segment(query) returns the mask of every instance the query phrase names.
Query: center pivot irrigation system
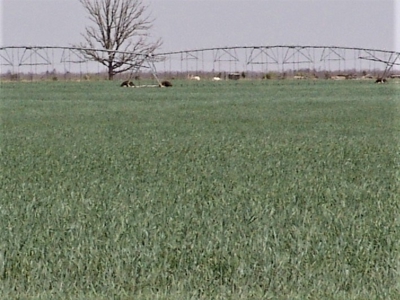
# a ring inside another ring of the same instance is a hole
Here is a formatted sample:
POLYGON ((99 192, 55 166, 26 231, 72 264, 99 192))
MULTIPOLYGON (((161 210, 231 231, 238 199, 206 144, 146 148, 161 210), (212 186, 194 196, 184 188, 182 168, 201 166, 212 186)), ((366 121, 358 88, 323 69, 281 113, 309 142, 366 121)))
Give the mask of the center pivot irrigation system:
MULTIPOLYGON (((400 72, 400 52, 374 49, 330 46, 292 46, 276 45, 274 46, 248 46, 220 47, 149 54, 137 53, 135 61, 129 62, 133 68, 121 76, 126 79, 131 77, 140 72, 146 72, 152 74, 156 80, 160 84, 157 74, 220 74, 224 72, 248 72, 264 74, 270 72, 284 73, 289 72, 296 73, 305 73, 327 72, 339 74, 359 73, 370 74, 378 78, 385 78, 391 75, 391 72, 400 72)), ((14 78, 14 80, 24 78, 33 80, 39 77, 51 76, 59 78, 70 79, 77 74, 81 77, 96 74, 105 74, 105 67, 98 62, 88 59, 84 54, 85 50, 95 51, 106 58, 110 53, 123 54, 127 52, 98 49, 91 49, 75 47, 40 46, 11 46, 9 47, 0 47, 0 53, 1 79, 14 78)))
POLYGON ((118 57, 116 54, 124 56, 124 54, 135 54, 135 60, 123 62, 123 65, 132 67, 129 71, 129 80, 133 74, 143 68, 149 69, 160 86, 161 84, 158 78, 155 63, 163 60, 163 57, 150 54, 146 54, 111 50, 74 47, 42 46, 10 46, 10 47, 0 47, 0 71, 2 78, 7 74, 15 78, 19 78, 24 75, 32 78, 38 75, 46 75, 46 77, 50 75, 58 79, 57 75, 63 74, 65 79, 68 79, 74 75, 78 74, 87 76, 90 74, 101 74, 105 69, 100 62, 92 60, 85 55, 85 51, 97 52, 96 56, 105 60, 111 55, 116 56, 112 62, 118 63, 118 57))

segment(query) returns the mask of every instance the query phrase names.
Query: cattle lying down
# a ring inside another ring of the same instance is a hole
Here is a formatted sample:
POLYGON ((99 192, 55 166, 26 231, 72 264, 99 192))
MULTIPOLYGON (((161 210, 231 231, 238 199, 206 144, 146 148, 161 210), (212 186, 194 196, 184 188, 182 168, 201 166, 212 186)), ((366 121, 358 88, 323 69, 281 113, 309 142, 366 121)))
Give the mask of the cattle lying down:
POLYGON ((171 82, 169 81, 162 81, 161 84, 160 88, 161 87, 172 87, 173 86, 171 82))
POLYGON ((143 88, 146 87, 171 87, 173 86, 171 82, 166 80, 161 82, 160 84, 156 85, 137 85, 137 86, 131 81, 127 80, 127 81, 122 82, 120 86, 123 87, 143 88))
POLYGON ((127 80, 123 82, 122 82, 120 86, 123 87, 135 87, 134 83, 132 81, 128 80, 127 80))
POLYGON ((375 82, 376 83, 386 83, 387 82, 386 78, 377 78, 375 82))
POLYGON ((195 80, 200 81, 201 80, 200 76, 196 76, 190 75, 189 78, 191 80, 195 80))

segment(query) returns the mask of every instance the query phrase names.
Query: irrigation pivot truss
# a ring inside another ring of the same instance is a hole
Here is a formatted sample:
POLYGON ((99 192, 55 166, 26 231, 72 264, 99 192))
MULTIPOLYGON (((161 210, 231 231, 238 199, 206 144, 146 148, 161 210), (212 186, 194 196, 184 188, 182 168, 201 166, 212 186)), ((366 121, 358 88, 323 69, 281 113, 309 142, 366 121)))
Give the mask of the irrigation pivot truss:
MULTIPOLYGON (((397 67, 400 63, 400 52, 365 48, 329 46, 295 46, 276 45, 272 46, 248 46, 220 47, 157 53, 150 55, 137 53, 140 63, 132 62, 132 69, 128 72, 130 77, 134 72, 151 72, 158 81, 157 73, 203 74, 208 73, 216 74, 236 72, 244 72, 254 74, 274 72, 282 74, 326 73, 333 74, 370 74, 375 77, 385 78, 392 72, 398 71, 397 67)), ((9 77, 16 79, 23 77, 34 78, 46 76, 68 79, 77 74, 81 76, 90 76, 87 74, 103 74, 106 68, 99 63, 91 60, 83 55, 84 50, 96 51, 100 54, 105 56, 112 52, 119 53, 127 53, 119 51, 73 47, 41 46, 11 46, 9 47, 0 47, 0 71, 2 79, 9 77)))
POLYGON ((267 72, 283 72, 290 71, 294 72, 304 70, 312 72, 319 71, 323 71, 340 73, 347 72, 356 72, 367 71, 367 73, 373 73, 377 76, 383 78, 387 76, 394 66, 400 65, 400 52, 374 49, 349 47, 325 46, 294 46, 277 45, 273 46, 248 46, 222 47, 161 53, 157 54, 167 58, 164 63, 180 62, 181 70, 186 70, 189 72, 203 71, 222 72, 238 72, 242 71, 267 72))
MULTIPOLYGON (((12 46, 8 47, 0 47, 0 73, 2 79, 8 75, 13 79, 20 79, 21 77, 36 78, 41 74, 40 78, 51 76, 54 79, 61 75, 66 79, 74 77, 78 74, 87 76, 95 73, 99 74, 104 71, 99 62, 91 60, 85 55, 85 51, 97 52, 97 56, 105 59, 111 54, 132 54, 132 52, 117 51, 101 49, 95 49, 76 47, 38 46, 12 46)), ((157 81, 159 81, 157 77, 155 63, 162 60, 162 56, 156 57, 152 55, 139 53, 135 53, 135 61, 123 64, 127 65, 130 64, 132 68, 129 73, 137 72, 142 68, 148 68, 157 81)), ((117 58, 115 58, 113 63, 117 63, 117 58)))

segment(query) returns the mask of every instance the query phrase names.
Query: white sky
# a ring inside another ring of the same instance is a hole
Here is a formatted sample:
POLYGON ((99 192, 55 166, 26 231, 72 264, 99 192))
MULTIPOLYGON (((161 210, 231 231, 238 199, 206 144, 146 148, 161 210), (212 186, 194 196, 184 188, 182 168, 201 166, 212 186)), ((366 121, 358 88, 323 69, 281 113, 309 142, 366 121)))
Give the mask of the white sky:
POLYGON ((394 44, 395 42, 394 50, 400 52, 400 0, 395 0, 394 11, 394 19, 395 25, 394 24, 395 31, 394 29, 395 33, 394 44))
MULTIPOLYGON (((149 7, 149 11, 155 20, 151 33, 154 38, 162 37, 164 43, 161 51, 173 51, 223 46, 280 45, 314 45, 360 47, 400 51, 400 0, 143 0, 149 7)), ((87 15, 78 0, 0 0, 0 13, 1 19, 0 42, 1 46, 24 46, 29 45, 68 46, 82 42, 81 34, 88 23, 87 15)))
POLYGON ((3 0, 0 0, 0 46, 3 45, 3 36, 4 26, 4 22, 3 5, 3 0))

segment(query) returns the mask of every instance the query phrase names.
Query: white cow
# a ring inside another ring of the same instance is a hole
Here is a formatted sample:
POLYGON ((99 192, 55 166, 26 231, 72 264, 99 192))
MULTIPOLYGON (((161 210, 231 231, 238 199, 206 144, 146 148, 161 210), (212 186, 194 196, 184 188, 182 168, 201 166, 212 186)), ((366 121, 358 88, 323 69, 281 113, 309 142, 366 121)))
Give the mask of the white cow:
POLYGON ((190 75, 189 79, 194 80, 200 81, 200 79, 201 81, 200 76, 196 76, 190 75))

